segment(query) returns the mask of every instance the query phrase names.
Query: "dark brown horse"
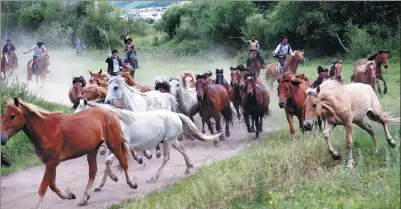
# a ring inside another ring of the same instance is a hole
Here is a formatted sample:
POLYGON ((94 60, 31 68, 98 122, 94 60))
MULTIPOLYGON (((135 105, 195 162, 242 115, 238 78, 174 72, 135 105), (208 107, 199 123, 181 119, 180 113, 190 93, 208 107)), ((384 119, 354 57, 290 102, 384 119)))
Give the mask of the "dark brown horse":
POLYGON ((300 78, 299 74, 295 75, 290 72, 288 72, 283 75, 284 76, 277 79, 278 85, 279 107, 284 109, 286 114, 287 120, 290 126, 290 131, 291 135, 295 135, 295 130, 294 126, 293 117, 294 115, 298 118, 300 127, 304 133, 303 124, 304 117, 303 114, 303 107, 306 97, 306 91, 309 87, 308 83, 304 80, 300 78))
POLYGON ((262 68, 262 65, 260 61, 257 56, 257 52, 254 50, 252 50, 249 55, 251 60, 250 59, 250 64, 248 68, 249 68, 249 72, 254 72, 257 78, 259 78, 260 72, 262 68))
POLYGON ((48 72, 49 60, 49 55, 46 53, 45 52, 42 59, 38 59, 36 62, 36 68, 35 72, 32 72, 32 64, 33 60, 30 60, 27 65, 27 83, 30 81, 32 81, 32 75, 35 75, 36 77, 36 81, 37 87, 39 86, 38 79, 40 77, 44 85, 46 77, 46 76, 48 72))
MULTIPOLYGON (((223 116, 223 118, 226 124, 225 133, 226 138, 230 136, 229 123, 233 123, 233 114, 232 110, 230 106, 230 102, 228 94, 226 90, 223 85, 217 84, 208 84, 206 75, 197 75, 196 79, 196 84, 197 98, 199 102, 199 113, 202 119, 203 128, 202 132, 204 132, 204 123, 206 122, 208 126, 210 133, 214 134, 213 133, 213 127, 212 129, 210 118, 214 119, 216 123, 216 132, 222 132, 221 121, 221 113, 223 116)), ((225 137, 221 135, 219 140, 223 141, 225 137)), ((215 145, 217 145, 218 141, 214 141, 215 145)))
POLYGON ((242 99, 242 104, 244 111, 244 116, 246 125, 249 133, 255 131, 250 129, 249 116, 251 116, 253 121, 255 121, 256 130, 256 139, 259 139, 259 135, 262 131, 263 122, 263 118, 265 115, 269 115, 269 108, 270 98, 268 93, 265 87, 261 84, 256 83, 257 78, 255 73, 249 72, 246 74, 245 85, 245 92, 242 99))
MULTIPOLYGON (((384 92, 383 93, 386 94, 387 92, 387 85, 382 74, 383 71, 382 70, 381 66, 384 65, 384 68, 387 69, 388 67, 388 57, 389 51, 383 50, 378 50, 378 52, 374 54, 367 59, 361 59, 357 60, 354 66, 354 70, 358 65, 364 64, 368 61, 374 61, 376 66, 376 80, 378 92, 380 94, 382 94, 382 92, 381 88, 378 81, 379 80, 383 81, 384 88, 384 92)), ((354 81, 354 75, 351 76, 351 81, 354 81)))
POLYGON ((129 155, 129 148, 124 144, 125 140, 117 116, 106 109, 99 107, 93 108, 72 114, 53 113, 44 111, 31 104, 26 103, 14 97, 14 102, 8 102, 3 98, 7 110, 1 115, 1 144, 3 145, 18 132, 22 130, 26 135, 34 146, 37 154, 40 159, 45 165, 45 170, 42 182, 39 188, 39 199, 36 208, 41 209, 45 193, 49 187, 62 199, 76 199, 76 197, 72 192, 61 190, 56 184, 56 168, 61 162, 87 155, 89 167, 89 179, 85 190, 79 205, 86 205, 89 198, 97 170, 97 164, 96 160, 99 147, 104 141, 109 149, 117 158, 126 177, 127 183, 131 188, 136 189, 137 185, 129 175, 127 158, 129 155))
POLYGON ((241 115, 239 110, 242 102, 242 98, 244 91, 244 89, 241 89, 239 85, 241 78, 241 74, 240 69, 237 65, 237 68, 230 67, 231 73, 230 72, 231 80, 231 84, 230 82, 231 88, 231 90, 229 94, 230 100, 233 104, 234 107, 236 111, 237 116, 239 120, 241 119, 241 115))
POLYGON ((343 83, 342 70, 342 61, 337 59, 335 59, 332 61, 332 65, 330 67, 329 74, 329 78, 332 80, 336 80, 341 83, 343 83))
POLYGON ((73 102, 73 108, 74 110, 78 107, 80 98, 83 98, 82 93, 82 89, 86 86, 86 82, 82 75, 78 77, 73 77, 72 80, 72 85, 73 85, 70 89, 68 94, 70 100, 72 104, 73 102))

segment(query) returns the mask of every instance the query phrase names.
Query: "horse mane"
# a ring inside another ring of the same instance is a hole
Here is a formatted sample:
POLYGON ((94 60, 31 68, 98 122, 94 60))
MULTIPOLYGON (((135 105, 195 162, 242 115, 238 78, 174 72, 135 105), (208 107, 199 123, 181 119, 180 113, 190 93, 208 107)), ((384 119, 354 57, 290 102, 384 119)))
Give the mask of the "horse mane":
POLYGON ((197 80, 202 79, 206 79, 208 77, 207 73, 200 75, 196 75, 196 78, 197 80))
POLYGON ((104 104, 100 104, 92 102, 87 102, 87 106, 88 105, 92 107, 99 107, 107 110, 118 116, 118 118, 128 125, 129 124, 131 124, 135 122, 135 119, 133 115, 131 114, 126 113, 128 112, 132 112, 127 110, 121 109, 117 109, 119 108, 110 105, 104 104))
POLYGON ((72 83, 73 85, 78 82, 79 82, 83 85, 81 86, 84 87, 86 86, 86 82, 84 78, 82 77, 84 76, 81 76, 77 77, 73 77, 72 83))
POLYGON ((142 94, 138 88, 131 86, 130 86, 125 82, 123 77, 119 75, 118 76, 114 76, 112 77, 108 80, 108 84, 109 86, 111 82, 116 81, 119 85, 123 85, 129 89, 130 91, 134 93, 138 93, 142 95, 146 95, 147 94, 142 94))
MULTIPOLYGON (((59 111, 55 112, 50 112, 39 107, 31 103, 28 103, 23 101, 19 99, 20 105, 23 105, 29 112, 33 113, 42 119, 44 119, 43 113, 44 114, 50 114, 52 113, 63 114, 63 113, 59 111)), ((14 101, 10 100, 9 99, 7 106, 9 106, 9 105, 17 108, 14 103, 14 101)))
POLYGON ((363 72, 366 72, 369 66, 372 65, 376 65, 374 61, 367 61, 365 64, 357 66, 357 69, 355 70, 359 70, 363 72))
POLYGON ((222 85, 224 84, 224 80, 223 69, 219 70, 220 69, 216 69, 216 78, 215 82, 216 84, 220 84, 222 85))

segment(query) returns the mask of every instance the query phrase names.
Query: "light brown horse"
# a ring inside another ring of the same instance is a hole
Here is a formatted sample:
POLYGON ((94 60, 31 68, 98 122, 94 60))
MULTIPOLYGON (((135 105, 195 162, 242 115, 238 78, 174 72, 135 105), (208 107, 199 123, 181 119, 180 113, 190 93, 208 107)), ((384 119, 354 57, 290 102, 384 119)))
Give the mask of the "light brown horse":
POLYGON ((307 81, 299 77, 306 77, 303 75, 295 75, 290 72, 286 72, 283 76, 277 79, 278 85, 279 107, 284 108, 286 115, 287 120, 290 126, 290 131, 291 135, 295 135, 295 130, 294 126, 293 117, 294 115, 298 118, 299 122, 299 126, 302 130, 304 132, 303 126, 302 126, 304 118, 303 115, 303 105, 305 101, 306 97, 306 90, 309 86, 307 81))
POLYGON ((68 93, 71 103, 73 103, 73 109, 75 110, 78 106, 81 98, 83 98, 82 93, 82 88, 86 86, 86 82, 82 75, 78 77, 72 77, 72 84, 73 84, 68 93))
POLYGON ((90 71, 89 70, 90 76, 89 83, 92 84, 96 84, 107 89, 108 85, 107 81, 109 77, 110 76, 106 73, 101 71, 103 70, 101 68, 98 73, 93 73, 90 71))
POLYGON ((10 65, 10 61, 7 53, 3 53, 1 57, 1 71, 2 75, 0 75, 3 79, 7 78, 7 76, 9 73, 10 67, 9 67, 10 65))
POLYGON ((354 82, 357 83, 362 83, 370 85, 375 92, 376 92, 376 66, 374 61, 369 61, 362 64, 355 66, 354 75, 354 82))
POLYGON ((261 63, 257 56, 257 52, 255 50, 251 50, 250 54, 249 55, 251 60, 250 61, 249 70, 247 71, 251 72, 254 72, 257 78, 259 78, 259 75, 262 68, 262 64, 261 63))
POLYGON ((37 60, 36 63, 36 69, 34 73, 32 71, 32 64, 33 60, 30 60, 27 65, 27 85, 29 81, 32 81, 32 75, 35 75, 36 77, 36 83, 38 88, 39 86, 38 79, 40 77, 44 85, 46 77, 46 76, 48 72, 49 60, 49 54, 47 53, 45 53, 42 58, 37 60))
POLYGON ((184 72, 183 75, 181 75, 182 84, 184 85, 184 89, 191 88, 195 88, 195 80, 196 80, 193 74, 193 73, 188 72, 184 72))
MULTIPOLYGON (((293 54, 288 56, 286 59, 284 68, 283 73, 284 74, 287 72, 291 72, 292 74, 296 74, 297 70, 299 64, 303 64, 305 61, 303 52, 295 50, 293 54)), ((279 71, 280 64, 278 63, 273 63, 266 66, 265 78, 266 78, 267 85, 270 85, 270 90, 272 90, 274 81, 276 81, 279 76, 280 76, 279 71)))
MULTIPOLYGON (((33 145, 38 156, 46 166, 43 179, 39 188, 39 200, 36 208, 41 209, 44 196, 49 186, 61 199, 76 199, 76 196, 71 192, 61 190, 56 184, 56 168, 61 162, 87 155, 89 167, 89 179, 86 188, 79 205, 86 205, 89 198, 97 170, 97 164, 96 159, 99 146, 104 140, 109 149, 117 158, 126 177, 127 183, 131 188, 136 189, 137 185, 131 178, 128 172, 128 165, 127 158, 130 153, 121 130, 118 117, 106 109, 99 107, 93 108, 74 114, 52 113, 41 110, 33 105, 14 98, 14 102, 8 102, 3 98, 7 110, 1 115, 1 144, 5 145, 8 140, 21 130, 27 135, 33 145)), ((106 162, 106 166, 110 162, 106 162)))
POLYGON ((142 93, 147 92, 152 90, 150 88, 140 84, 134 81, 134 80, 130 74, 130 72, 122 72, 118 73, 124 78, 125 83, 129 85, 130 86, 138 88, 142 93))
MULTIPOLYGON (((230 102, 228 94, 226 90, 223 85, 217 84, 208 84, 206 75, 198 75, 196 78, 196 86, 197 98, 199 102, 199 114, 202 119, 202 131, 204 134, 204 123, 206 122, 208 126, 210 133, 213 134, 213 130, 210 119, 211 117, 215 120, 216 124, 216 129, 217 133, 222 132, 221 121, 221 113, 223 116, 223 118, 226 124, 225 131, 225 136, 228 137, 230 136, 229 123, 233 123, 233 114, 232 110, 230 106, 230 102)), ((222 142, 224 140, 224 136, 222 135, 219 137, 222 142)), ((214 141, 214 144, 217 145, 218 141, 214 141)))
POLYGON ((342 125, 345 127, 346 135, 346 143, 348 150, 348 168, 353 168, 353 161, 352 152, 353 144, 352 139, 353 123, 357 125, 370 134, 373 140, 375 148, 375 152, 378 152, 378 148, 375 134, 371 126, 363 120, 367 116, 371 120, 382 124, 388 143, 391 147, 395 147, 395 144, 388 130, 387 125, 392 123, 396 124, 400 124, 400 118, 392 118, 389 114, 383 113, 381 105, 375 93, 368 84, 355 83, 344 85, 334 80, 326 80, 316 89, 307 89, 308 96, 305 102, 304 108, 305 112, 305 120, 303 126, 308 131, 312 130, 314 124, 318 116, 324 116, 325 120, 325 128, 323 135, 328 144, 330 154, 336 160, 340 159, 340 154, 332 147, 330 137, 331 131, 337 125, 342 125))
MULTIPOLYGON (((384 68, 387 69, 388 67, 388 57, 389 51, 383 50, 378 50, 378 52, 374 54, 367 59, 361 59, 357 60, 354 66, 354 70, 357 65, 363 64, 366 63, 368 61, 374 61, 376 66, 376 79, 378 91, 379 94, 382 94, 381 88, 378 81, 379 80, 383 81, 384 88, 384 92, 382 93, 386 94, 387 92, 387 85, 382 74, 382 70, 381 66, 384 65, 384 68)), ((351 81, 355 80, 354 79, 354 75, 351 76, 351 81)))

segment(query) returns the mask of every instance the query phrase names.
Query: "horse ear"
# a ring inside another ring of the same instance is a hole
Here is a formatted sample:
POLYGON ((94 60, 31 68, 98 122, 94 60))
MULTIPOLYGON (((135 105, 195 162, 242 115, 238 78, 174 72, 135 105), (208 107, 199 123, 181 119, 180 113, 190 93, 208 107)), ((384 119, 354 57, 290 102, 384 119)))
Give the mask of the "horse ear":
POLYGON ((8 104, 7 100, 3 98, 2 99, 3 102, 6 106, 8 104))
POLYGON ((98 74, 101 75, 102 74, 102 70, 101 68, 98 74))
POLYGON ((320 86, 321 85, 317 86, 316 93, 317 94, 321 93, 320 92, 320 86))
POLYGON ((93 73, 89 70, 88 70, 91 76, 93 76, 93 73))
POLYGON ((19 99, 16 97, 14 97, 14 103, 16 107, 18 107, 20 103, 19 99))
POLYGON ((195 74, 195 78, 198 79, 199 79, 200 75, 199 74, 195 74))
POLYGON ((84 105, 86 106, 88 103, 87 99, 85 97, 84 99, 84 105))

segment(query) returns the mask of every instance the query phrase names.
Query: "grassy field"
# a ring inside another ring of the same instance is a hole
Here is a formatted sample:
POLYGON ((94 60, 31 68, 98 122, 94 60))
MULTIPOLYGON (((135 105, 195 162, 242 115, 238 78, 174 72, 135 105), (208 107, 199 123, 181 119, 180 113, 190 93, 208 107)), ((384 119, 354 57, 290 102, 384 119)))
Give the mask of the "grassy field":
MULTIPOLYGON (((1 152, 5 152, 6 156, 10 159, 12 164, 11 167, 1 169, 1 175, 6 175, 16 171, 19 171, 32 166, 37 165, 41 163, 34 150, 33 146, 25 134, 21 131, 8 141, 6 145, 1 147, 1 152)), ((40 107, 50 111, 62 111, 67 113, 71 111, 66 106, 53 103, 44 100, 40 98, 28 91, 24 83, 19 82, 16 80, 9 80, 1 84, 1 89, 0 93, 2 98, 11 99, 14 97, 18 97, 24 101, 37 105, 40 107)), ((1 103, 1 112, 3 113, 5 107, 3 103, 1 103)))
MULTIPOLYGON (((339 161, 333 161, 327 150, 327 145, 320 132, 308 132, 303 136, 298 129, 294 138, 290 137, 288 123, 284 126, 282 130, 265 134, 263 140, 231 159, 214 163, 210 166, 200 168, 196 174, 186 178, 163 190, 155 192, 143 198, 130 198, 120 204, 112 205, 108 209, 123 208, 164 208, 310 208, 400 208, 400 150, 400 131, 399 126, 391 126, 390 131, 397 144, 397 148, 390 148, 385 140, 384 132, 381 125, 370 122, 376 131, 380 150, 377 154, 373 154, 373 142, 368 134, 355 126, 353 135, 354 147, 353 151, 355 164, 353 171, 345 168, 347 160, 344 128, 340 125, 332 133, 333 145, 341 154, 343 158, 339 161)), ((384 111, 388 111, 397 116, 400 116, 400 88, 399 63, 395 63, 390 60, 389 68, 385 70, 384 75, 389 86, 388 94, 380 98, 384 111)), ((307 60, 306 64, 299 67, 298 72, 306 73, 311 80, 315 79, 317 65, 326 66, 330 64, 330 59, 324 60, 307 60)), ((343 65, 343 73, 346 83, 349 83, 354 61, 344 60, 343 65)), ((277 91, 270 92, 272 97, 277 97, 277 91)), ((281 114, 284 120, 283 110, 271 114, 281 114)), ((270 63, 272 59, 265 62, 270 63)))

